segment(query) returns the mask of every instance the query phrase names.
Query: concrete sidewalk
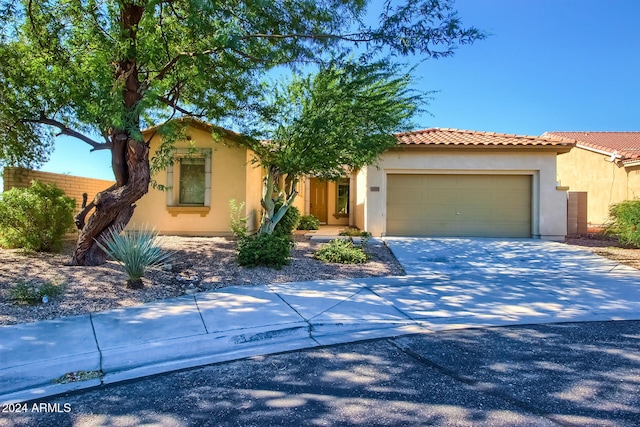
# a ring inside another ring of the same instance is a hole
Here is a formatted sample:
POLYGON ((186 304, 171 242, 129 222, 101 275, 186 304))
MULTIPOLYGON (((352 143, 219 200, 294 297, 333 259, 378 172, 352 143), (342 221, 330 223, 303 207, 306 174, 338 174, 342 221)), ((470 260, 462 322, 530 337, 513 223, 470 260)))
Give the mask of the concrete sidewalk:
POLYGON ((244 357, 360 340, 467 327, 604 320, 640 320, 640 284, 638 271, 569 246, 536 240, 450 239, 388 239, 388 244, 408 272, 409 276, 290 283, 245 287, 234 287, 95 314, 34 323, 0 327, 0 402, 36 399, 71 390, 244 357), (68 382, 71 374, 83 378, 81 371, 93 373, 94 379, 68 382), (64 376, 67 381, 54 382, 64 376))

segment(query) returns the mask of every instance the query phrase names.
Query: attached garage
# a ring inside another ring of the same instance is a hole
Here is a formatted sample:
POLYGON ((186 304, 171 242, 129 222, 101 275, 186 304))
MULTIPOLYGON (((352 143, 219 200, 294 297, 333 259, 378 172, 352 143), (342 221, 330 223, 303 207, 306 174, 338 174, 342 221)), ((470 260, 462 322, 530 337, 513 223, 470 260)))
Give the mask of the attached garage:
POLYGON ((532 237, 531 215, 532 209, 532 175, 448 174, 387 174, 387 234, 399 236, 497 237, 532 237))
POLYGON ((570 151, 575 142, 565 139, 515 135, 452 129, 431 128, 423 130, 397 134, 398 145, 383 154, 376 165, 362 168, 356 176, 356 200, 353 223, 377 236, 482 237, 517 238, 535 238, 562 241, 566 233, 567 204, 566 189, 557 184, 556 157, 570 151))

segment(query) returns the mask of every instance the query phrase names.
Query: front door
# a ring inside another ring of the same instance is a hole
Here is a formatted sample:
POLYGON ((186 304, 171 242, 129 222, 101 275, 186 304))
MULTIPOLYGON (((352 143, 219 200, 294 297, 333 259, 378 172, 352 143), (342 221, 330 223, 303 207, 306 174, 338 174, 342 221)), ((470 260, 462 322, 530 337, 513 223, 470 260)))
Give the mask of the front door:
POLYGON ((327 195, 328 181, 315 178, 310 178, 310 214, 311 214, 318 218, 321 223, 327 223, 327 195))

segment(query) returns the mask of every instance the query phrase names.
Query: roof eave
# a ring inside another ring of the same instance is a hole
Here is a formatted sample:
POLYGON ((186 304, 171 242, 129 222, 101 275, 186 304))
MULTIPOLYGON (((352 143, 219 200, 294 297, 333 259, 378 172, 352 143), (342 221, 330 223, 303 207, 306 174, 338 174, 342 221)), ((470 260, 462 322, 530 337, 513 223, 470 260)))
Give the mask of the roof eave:
POLYGON ((394 150, 407 149, 412 149, 457 150, 462 150, 466 149, 473 150, 483 149, 492 150, 507 150, 548 151, 555 152, 560 154, 569 152, 574 146, 573 144, 551 145, 500 145, 496 144, 492 145, 480 145, 444 144, 413 144, 401 143, 393 147, 394 150))
MULTIPOLYGON (((188 122, 190 126, 211 133, 216 132, 221 135, 226 139, 236 144, 242 145, 245 140, 250 138, 231 130, 215 125, 203 121, 192 117, 184 117, 173 120, 178 120, 188 122)), ((144 136, 156 131, 162 124, 143 129, 141 132, 144 136)))

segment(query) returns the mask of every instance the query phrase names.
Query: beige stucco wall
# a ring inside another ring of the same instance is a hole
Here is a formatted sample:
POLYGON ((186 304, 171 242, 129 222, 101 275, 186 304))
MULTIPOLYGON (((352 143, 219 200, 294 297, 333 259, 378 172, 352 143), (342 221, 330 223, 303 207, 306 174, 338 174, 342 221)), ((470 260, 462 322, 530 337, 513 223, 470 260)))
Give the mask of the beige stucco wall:
POLYGON ((298 193, 294 201, 293 206, 297 208, 301 215, 308 215, 309 209, 307 199, 308 201, 308 195, 307 191, 308 185, 308 179, 301 179, 297 185, 297 189, 298 193))
POLYGON ((634 199, 640 196, 640 166, 627 168, 609 161, 609 156, 577 147, 569 152, 558 156, 557 165, 558 180, 562 186, 568 186, 571 191, 582 191, 587 192, 587 222, 593 226, 600 226, 607 223, 609 218, 609 207, 613 204, 629 199, 634 199))
MULTIPOLYGON (((210 207, 204 213, 202 208, 182 208, 168 207, 167 193, 153 188, 137 203, 137 207, 128 228, 134 228, 147 223, 163 234, 188 235, 230 235, 230 215, 229 200, 234 199, 239 203, 245 202, 248 215, 260 207, 260 170, 250 165, 250 155, 246 149, 224 140, 214 141, 209 132, 196 128, 190 128, 188 133, 197 148, 211 148, 211 176, 210 207)), ((153 177, 160 185, 167 185, 167 171, 161 171, 153 177)), ((151 153, 155 152, 160 142, 160 137, 156 135, 151 141, 151 153)), ((176 143, 176 148, 189 148, 189 142, 176 143)))
POLYGON ((356 222, 360 228, 366 229, 376 236, 384 236, 386 232, 386 178, 388 173, 487 174, 523 174, 532 176, 533 189, 532 212, 532 237, 553 240, 563 240, 566 233, 566 192, 556 190, 556 153, 549 151, 519 149, 507 150, 485 149, 460 149, 452 150, 430 149, 396 149, 383 154, 377 166, 370 166, 362 170, 357 176, 358 206, 356 222))
POLYGON ((356 176, 356 193, 355 198, 356 202, 355 211, 355 225, 361 230, 366 231, 366 224, 368 223, 367 212, 365 208, 367 204, 366 201, 366 197, 369 191, 368 184, 368 173, 369 167, 365 167, 360 170, 356 176))
POLYGON ((245 213, 247 217, 247 225, 251 233, 258 229, 262 208, 260 203, 262 195, 264 171, 254 160, 254 154, 250 150, 246 150, 246 175, 245 180, 246 186, 245 213))
POLYGON ((627 173, 627 199, 636 199, 640 198, 640 165, 636 165, 638 166, 626 167, 625 169, 627 173))

